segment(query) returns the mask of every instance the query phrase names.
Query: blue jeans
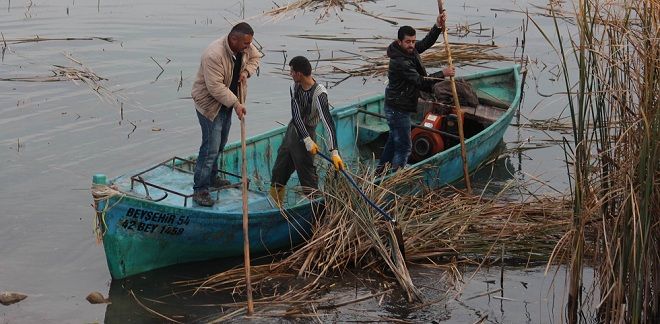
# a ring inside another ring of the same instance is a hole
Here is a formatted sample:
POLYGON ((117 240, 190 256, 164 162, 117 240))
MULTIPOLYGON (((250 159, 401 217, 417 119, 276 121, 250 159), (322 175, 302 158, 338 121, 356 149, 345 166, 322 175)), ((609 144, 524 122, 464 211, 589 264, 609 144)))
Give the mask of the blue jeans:
POLYGON ((215 119, 211 121, 197 111, 197 116, 201 127, 202 137, 202 141, 194 171, 194 184, 193 188, 194 192, 198 192, 207 191, 218 172, 218 165, 217 160, 219 155, 223 150, 226 145, 231 124, 232 109, 228 108, 222 107, 215 119))
POLYGON ((384 107, 385 113, 390 130, 389 135, 379 162, 379 167, 384 167, 386 163, 390 163, 393 170, 401 168, 405 166, 412 149, 411 134, 411 118, 410 113, 398 111, 387 106, 384 107))

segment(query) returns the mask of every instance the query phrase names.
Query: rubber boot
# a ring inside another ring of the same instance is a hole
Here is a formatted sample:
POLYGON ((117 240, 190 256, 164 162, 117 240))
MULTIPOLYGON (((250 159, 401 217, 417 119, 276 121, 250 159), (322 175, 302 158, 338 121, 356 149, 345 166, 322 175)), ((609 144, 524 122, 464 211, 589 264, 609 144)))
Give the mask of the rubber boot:
POLYGON ((277 206, 281 208, 281 206, 284 200, 285 192, 285 187, 275 186, 271 186, 269 192, 270 195, 275 202, 277 206))

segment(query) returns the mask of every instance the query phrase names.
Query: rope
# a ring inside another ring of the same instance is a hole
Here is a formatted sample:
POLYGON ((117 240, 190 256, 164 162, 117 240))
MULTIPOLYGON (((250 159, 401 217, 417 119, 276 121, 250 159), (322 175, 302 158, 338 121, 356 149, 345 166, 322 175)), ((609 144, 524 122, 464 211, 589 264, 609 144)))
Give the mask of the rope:
MULTIPOLYGON (((340 171, 347 179, 369 205, 380 213, 385 219, 393 224, 396 224, 396 220, 386 212, 379 206, 375 204, 372 200, 367 197, 366 195, 357 184, 354 180, 345 170, 341 169, 340 171)), ((320 152, 316 153, 328 162, 332 163, 332 160, 327 156, 320 152)))
POLYGON ((95 185, 92 186, 91 190, 94 202, 93 206, 96 214, 96 216, 94 220, 93 229, 96 239, 96 243, 100 245, 103 237, 107 228, 107 225, 105 217, 107 212, 119 203, 125 195, 119 191, 109 186, 103 185, 95 185), (119 199, 111 206, 107 203, 110 198, 115 196, 119 196, 119 199), (98 206, 101 201, 105 201, 106 203, 102 211, 99 211, 98 206))

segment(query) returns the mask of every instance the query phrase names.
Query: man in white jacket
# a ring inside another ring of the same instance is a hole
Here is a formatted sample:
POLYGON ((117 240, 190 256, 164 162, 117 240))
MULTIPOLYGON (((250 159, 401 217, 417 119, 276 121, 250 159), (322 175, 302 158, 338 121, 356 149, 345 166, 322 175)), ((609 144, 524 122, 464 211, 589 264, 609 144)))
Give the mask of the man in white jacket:
POLYGON ((243 22, 234 26, 227 36, 212 42, 202 54, 200 66, 192 90, 192 96, 195 106, 202 133, 202 140, 194 172, 193 201, 199 205, 208 207, 213 206, 214 202, 209 193, 209 187, 220 187, 229 183, 218 176, 218 166, 217 159, 226 144, 231 123, 232 110, 236 112, 238 118, 242 119, 246 112, 245 100, 247 91, 247 79, 256 73, 260 61, 261 55, 252 42, 254 32, 249 24, 243 22))

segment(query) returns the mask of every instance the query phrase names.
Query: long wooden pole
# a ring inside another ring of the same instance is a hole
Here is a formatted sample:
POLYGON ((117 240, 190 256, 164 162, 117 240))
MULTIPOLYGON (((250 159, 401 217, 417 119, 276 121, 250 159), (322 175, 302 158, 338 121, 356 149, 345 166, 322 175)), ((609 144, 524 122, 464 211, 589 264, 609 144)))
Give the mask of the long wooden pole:
MULTIPOLYGON (((247 168, 246 141, 245 116, 244 114, 240 120, 241 130, 241 141, 242 163, 241 169, 242 185, 243 232, 244 242, 244 263, 247 294, 247 315, 253 315, 254 310, 252 294, 250 260, 249 228, 248 205, 248 189, 247 168)), ((238 88, 238 95, 239 101, 242 105, 243 102, 241 94, 241 86, 239 83, 238 88)))
MULTIPOLYGON (((461 109, 454 78, 455 77, 449 76, 455 108, 455 112, 458 117, 459 134, 461 149, 461 154, 463 162, 463 169, 466 187, 469 194, 473 193, 472 192, 469 174, 467 156, 464 133, 463 120, 463 113, 461 109)), ((450 68, 453 67, 453 63, 451 55, 451 51, 448 39, 448 37, 446 25, 443 31, 445 47, 448 58, 448 64, 450 68)), ((439 14, 443 14, 443 0, 437 0, 439 12, 439 14)))

